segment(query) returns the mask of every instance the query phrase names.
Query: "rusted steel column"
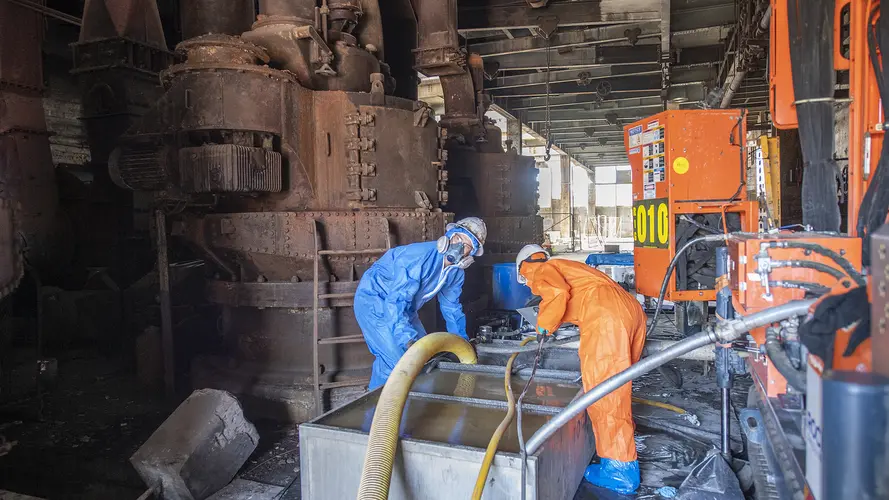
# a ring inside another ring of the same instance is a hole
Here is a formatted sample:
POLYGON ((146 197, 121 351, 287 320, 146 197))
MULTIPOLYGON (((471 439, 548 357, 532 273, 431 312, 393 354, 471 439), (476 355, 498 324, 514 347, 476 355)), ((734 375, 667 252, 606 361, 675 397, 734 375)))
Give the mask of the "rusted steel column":
POLYGON ((175 366, 171 303, 169 266, 166 227, 166 216, 162 210, 158 209, 155 213, 155 220, 159 293, 159 301, 161 317, 161 327, 165 391, 168 398, 175 398, 175 366))

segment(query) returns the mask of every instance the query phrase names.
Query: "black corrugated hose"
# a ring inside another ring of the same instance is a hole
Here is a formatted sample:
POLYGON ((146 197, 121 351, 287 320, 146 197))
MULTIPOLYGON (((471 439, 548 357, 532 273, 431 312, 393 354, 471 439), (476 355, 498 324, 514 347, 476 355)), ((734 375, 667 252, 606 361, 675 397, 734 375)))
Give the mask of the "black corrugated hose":
POLYGON ((834 133, 834 98, 835 74, 833 60, 833 33, 834 2, 825 0, 788 0, 788 13, 792 76, 799 127, 799 134, 804 161, 802 191, 803 213, 803 222, 818 231, 839 231, 841 222, 837 194, 837 179, 839 170, 834 159, 835 142, 834 133))

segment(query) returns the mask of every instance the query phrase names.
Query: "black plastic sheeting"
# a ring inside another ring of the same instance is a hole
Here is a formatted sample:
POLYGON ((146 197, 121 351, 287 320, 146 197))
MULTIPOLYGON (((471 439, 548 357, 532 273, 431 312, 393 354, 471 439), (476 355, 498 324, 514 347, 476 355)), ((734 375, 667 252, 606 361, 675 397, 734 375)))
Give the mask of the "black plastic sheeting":
POLYGON ((711 450, 703 461, 694 467, 688 477, 683 481, 675 498, 679 500, 744 500, 745 498, 736 475, 730 466, 717 450, 711 450))
POLYGON ((788 7, 791 64, 800 139, 804 162, 802 190, 803 222, 818 231, 839 231, 841 221, 837 195, 839 170, 834 159, 835 144, 834 129, 834 100, 835 73, 833 64, 834 16, 834 2, 825 0, 789 0, 788 7))

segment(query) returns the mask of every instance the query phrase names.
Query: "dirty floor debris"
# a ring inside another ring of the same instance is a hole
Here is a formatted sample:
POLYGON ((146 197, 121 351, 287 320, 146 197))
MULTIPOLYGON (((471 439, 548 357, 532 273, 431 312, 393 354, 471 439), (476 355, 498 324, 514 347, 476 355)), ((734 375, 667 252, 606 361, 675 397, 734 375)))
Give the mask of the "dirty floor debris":
MULTIPOLYGON (((0 451, 0 489, 47 499, 135 499, 146 490, 128 459, 176 407, 141 390, 135 377, 93 351, 80 351, 59 360, 58 382, 43 395, 42 420, 37 419, 38 402, 32 394, 0 405, 0 433, 5 439, 4 454, 0 451)), ((660 498, 655 491, 664 486, 678 487, 693 465, 719 444, 719 398, 712 372, 705 375, 705 362, 682 361, 675 364, 682 372, 684 384, 681 390, 668 385, 655 371, 634 382, 633 394, 638 398, 672 404, 688 411, 686 415, 646 404, 633 404, 637 427, 637 442, 643 485, 635 498, 660 498)), ((298 434, 296 428, 269 422, 254 422, 260 434, 259 446, 238 474, 241 479, 270 486, 280 500, 300 499, 298 434)), ((583 483, 575 496, 575 500, 627 498, 583 483)), ((736 410, 743 407, 750 384, 749 377, 740 377, 732 393, 736 410)), ((732 445, 737 457, 742 451, 738 423, 733 419, 732 445)))

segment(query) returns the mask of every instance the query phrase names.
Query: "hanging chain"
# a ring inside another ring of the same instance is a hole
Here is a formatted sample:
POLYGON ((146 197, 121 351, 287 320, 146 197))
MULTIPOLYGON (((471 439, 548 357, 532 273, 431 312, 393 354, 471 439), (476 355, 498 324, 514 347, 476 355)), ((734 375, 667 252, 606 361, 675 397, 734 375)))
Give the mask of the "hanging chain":
POLYGON ((553 144, 551 129, 550 104, 550 91, 551 69, 551 37, 547 37, 546 56, 546 63, 545 110, 545 122, 546 140, 545 153, 544 157, 545 161, 549 161, 551 157, 551 148, 553 144))

